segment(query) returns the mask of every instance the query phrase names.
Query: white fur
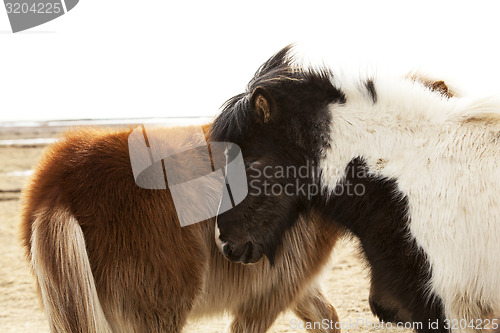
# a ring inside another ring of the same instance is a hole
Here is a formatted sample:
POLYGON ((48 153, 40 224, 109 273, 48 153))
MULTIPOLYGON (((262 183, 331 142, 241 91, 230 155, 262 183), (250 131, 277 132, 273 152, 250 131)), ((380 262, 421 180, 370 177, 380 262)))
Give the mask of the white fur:
POLYGON ((500 103, 493 99, 445 98, 408 79, 383 79, 377 76, 374 80, 378 101, 374 104, 360 80, 350 82, 335 80, 334 84, 346 94, 347 104, 331 104, 331 147, 326 152, 326 157, 320 164, 322 171, 322 182, 327 189, 332 190, 341 178, 349 161, 358 156, 364 157, 371 171, 377 175, 396 179, 401 192, 408 196, 410 208, 409 234, 426 253, 432 269, 432 279, 428 288, 443 299, 447 318, 479 319, 487 315, 481 308, 497 308, 500 300, 500 183, 500 170, 498 161, 500 156, 500 103))

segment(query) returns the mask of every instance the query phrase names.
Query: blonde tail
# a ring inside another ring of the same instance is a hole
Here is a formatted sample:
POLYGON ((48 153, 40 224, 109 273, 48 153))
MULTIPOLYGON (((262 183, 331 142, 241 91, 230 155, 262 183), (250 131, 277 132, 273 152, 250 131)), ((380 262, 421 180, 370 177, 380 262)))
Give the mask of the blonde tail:
POLYGON ((106 319, 99 300, 87 253, 83 232, 77 221, 67 210, 60 209, 50 212, 45 212, 37 217, 32 225, 31 252, 31 263, 40 288, 44 306, 50 323, 51 332, 70 332, 101 333, 112 332, 111 328, 106 319))

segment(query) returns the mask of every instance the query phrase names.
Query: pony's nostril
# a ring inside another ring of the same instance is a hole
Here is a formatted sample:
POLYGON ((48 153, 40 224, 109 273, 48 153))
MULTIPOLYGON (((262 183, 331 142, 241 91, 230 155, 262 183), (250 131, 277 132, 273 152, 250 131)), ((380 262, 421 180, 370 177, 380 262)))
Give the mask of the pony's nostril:
POLYGON ((228 257, 232 254, 232 250, 231 248, 227 242, 225 242, 222 246, 222 253, 227 257, 228 257))

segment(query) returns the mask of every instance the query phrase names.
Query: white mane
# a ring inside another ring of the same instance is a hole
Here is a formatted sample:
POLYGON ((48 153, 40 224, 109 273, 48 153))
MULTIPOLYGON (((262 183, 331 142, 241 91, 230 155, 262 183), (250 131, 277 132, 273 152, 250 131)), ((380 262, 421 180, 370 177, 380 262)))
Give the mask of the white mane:
POLYGON ((500 121, 500 98, 495 96, 479 97, 469 96, 449 98, 438 93, 432 91, 422 83, 403 76, 395 77, 376 75, 355 78, 340 74, 332 78, 332 84, 346 94, 347 104, 371 111, 375 115, 381 116, 385 114, 404 119, 418 121, 426 121, 437 123, 452 121, 465 121, 469 120, 486 121, 500 121), (373 81, 378 101, 374 104, 364 84, 368 79, 373 81))

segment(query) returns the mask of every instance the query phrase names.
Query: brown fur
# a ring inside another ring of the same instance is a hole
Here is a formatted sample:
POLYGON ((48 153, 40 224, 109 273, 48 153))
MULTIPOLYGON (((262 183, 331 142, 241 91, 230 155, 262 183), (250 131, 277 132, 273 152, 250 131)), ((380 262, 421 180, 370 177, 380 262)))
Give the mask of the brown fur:
MULTIPOLYGON (((130 164, 127 140, 131 130, 113 131, 86 129, 71 132, 48 148, 24 193, 23 219, 21 225, 22 240, 37 280, 40 294, 53 332, 180 332, 188 316, 197 317, 229 311, 234 317, 231 327, 232 332, 265 332, 281 312, 289 307, 304 321, 338 320, 335 310, 322 294, 314 279, 328 259, 335 242, 339 235, 339 230, 310 215, 308 222, 303 217, 286 235, 284 244, 276 257, 275 266, 271 268, 266 257, 252 265, 231 264, 219 252, 214 241, 214 221, 210 220, 181 228, 169 190, 144 190, 135 184, 130 164)), ((167 144, 176 140, 178 131, 193 131, 189 128, 162 129, 167 144)), ((197 160, 190 160, 189 168, 196 168, 197 160)))

